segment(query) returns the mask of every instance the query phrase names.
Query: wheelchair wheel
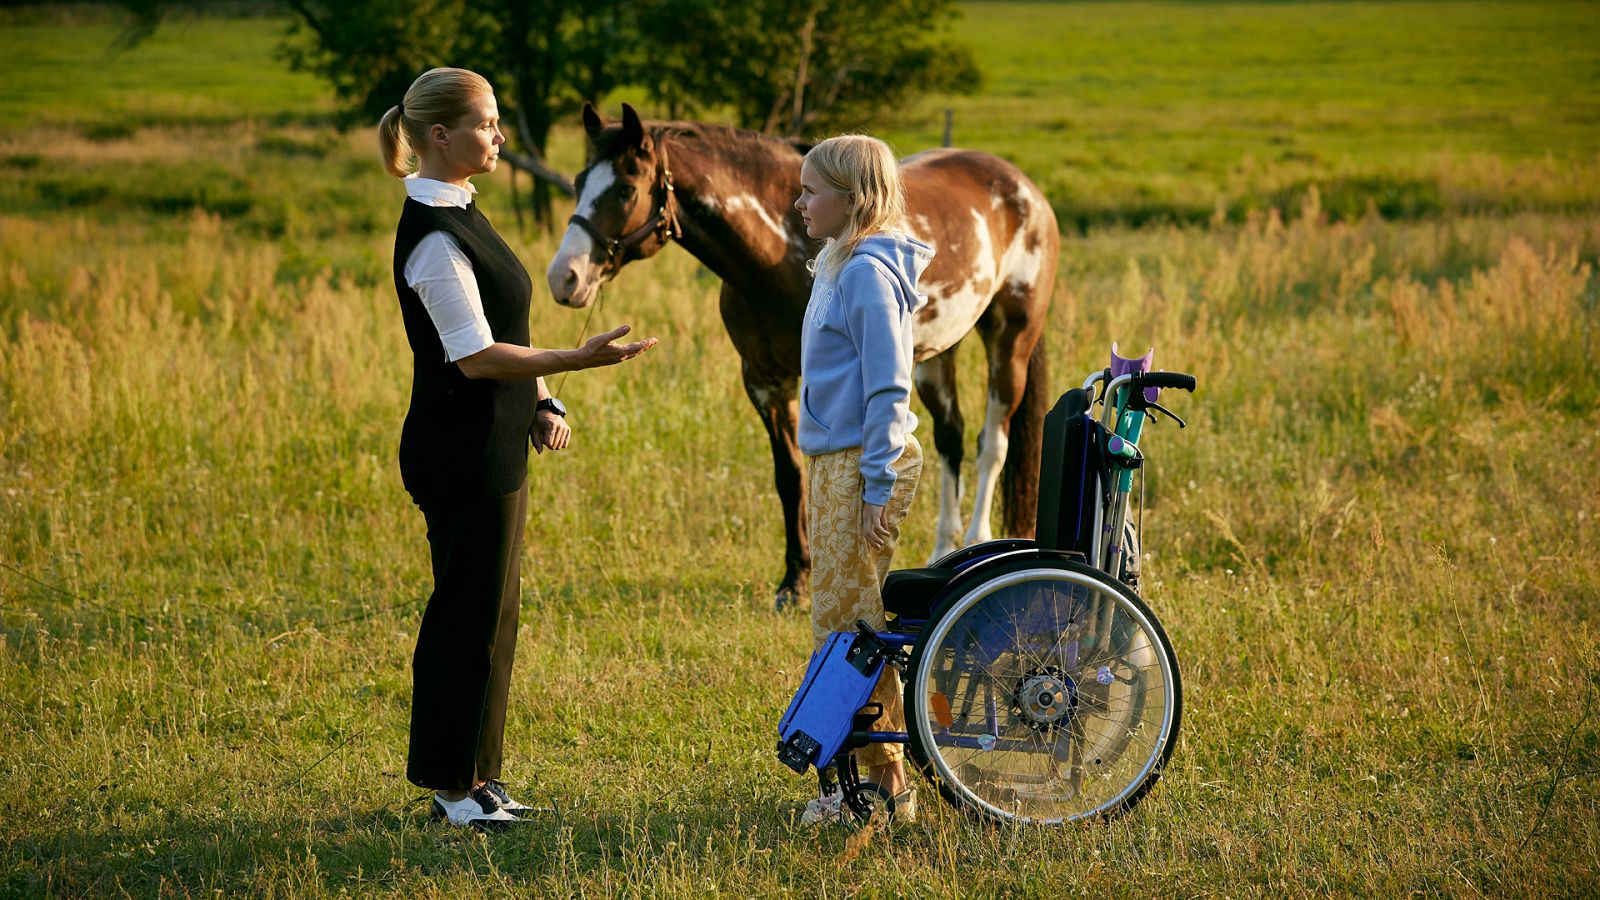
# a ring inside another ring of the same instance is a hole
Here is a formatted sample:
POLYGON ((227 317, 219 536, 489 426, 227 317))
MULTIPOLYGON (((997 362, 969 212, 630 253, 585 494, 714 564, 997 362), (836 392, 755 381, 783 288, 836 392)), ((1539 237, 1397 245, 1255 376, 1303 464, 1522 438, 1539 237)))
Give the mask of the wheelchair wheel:
POLYGON ((1174 747, 1181 716, 1181 686, 1175 655, 1155 615, 1130 589, 1093 568, 1066 560, 1036 559, 1010 562, 972 575, 967 590, 958 589, 933 614, 909 657, 905 699, 910 753, 947 800, 964 811, 1008 822, 1051 824, 1110 817, 1130 809, 1153 787, 1174 747))

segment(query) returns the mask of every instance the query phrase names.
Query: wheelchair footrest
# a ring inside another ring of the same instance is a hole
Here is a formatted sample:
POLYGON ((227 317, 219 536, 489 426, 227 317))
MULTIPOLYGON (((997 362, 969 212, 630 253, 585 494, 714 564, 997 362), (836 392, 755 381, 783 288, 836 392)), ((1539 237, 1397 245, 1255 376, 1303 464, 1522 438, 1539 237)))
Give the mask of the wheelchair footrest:
POLYGON ((780 761, 797 772, 804 772, 808 765, 823 766, 833 759, 849 738, 858 711, 867 704, 890 652, 888 646, 875 633, 867 632, 835 632, 812 657, 802 683, 780 722, 777 751, 780 761))
POLYGON ((797 730, 790 734, 787 740, 779 742, 777 750, 779 761, 799 774, 803 774, 812 761, 820 747, 820 743, 803 731, 797 730))

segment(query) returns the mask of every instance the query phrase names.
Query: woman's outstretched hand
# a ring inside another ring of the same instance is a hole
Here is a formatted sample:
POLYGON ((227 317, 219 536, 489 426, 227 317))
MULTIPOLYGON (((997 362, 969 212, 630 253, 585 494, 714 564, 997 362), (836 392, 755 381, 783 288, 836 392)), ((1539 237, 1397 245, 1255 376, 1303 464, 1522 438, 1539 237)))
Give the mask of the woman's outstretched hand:
POLYGON ((659 342, 655 337, 624 344, 615 343, 631 331, 631 325, 622 325, 608 332, 597 335, 584 343, 581 350, 587 363, 586 368, 614 365, 633 358, 649 350, 659 342))

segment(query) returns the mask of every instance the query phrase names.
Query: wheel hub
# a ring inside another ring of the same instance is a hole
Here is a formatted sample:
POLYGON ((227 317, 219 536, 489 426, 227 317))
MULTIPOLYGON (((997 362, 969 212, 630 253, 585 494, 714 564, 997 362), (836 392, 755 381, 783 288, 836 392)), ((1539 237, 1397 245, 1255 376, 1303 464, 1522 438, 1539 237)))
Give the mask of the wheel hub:
POLYGON ((1078 703, 1077 688, 1072 679, 1060 668, 1052 666, 1032 670, 1021 679, 1013 696, 1012 713, 1037 732, 1044 733, 1059 727, 1069 720, 1078 703))

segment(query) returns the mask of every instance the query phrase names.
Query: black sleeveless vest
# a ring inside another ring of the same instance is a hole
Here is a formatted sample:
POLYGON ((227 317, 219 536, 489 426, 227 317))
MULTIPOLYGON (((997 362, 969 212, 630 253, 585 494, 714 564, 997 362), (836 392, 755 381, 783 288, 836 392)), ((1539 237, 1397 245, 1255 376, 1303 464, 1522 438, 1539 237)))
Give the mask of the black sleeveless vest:
POLYGON ((534 419, 537 388, 535 380, 468 379, 446 356, 438 331, 417 293, 405 282, 404 267, 416 245, 430 232, 443 231, 454 237, 473 266, 487 322, 495 341, 530 346, 528 311, 533 287, 527 271, 474 203, 465 208, 429 206, 408 197, 398 225, 393 266, 395 285, 414 362, 412 394, 400 441, 399 458, 403 484, 417 502, 497 496, 516 491, 526 477, 530 427, 534 419))

